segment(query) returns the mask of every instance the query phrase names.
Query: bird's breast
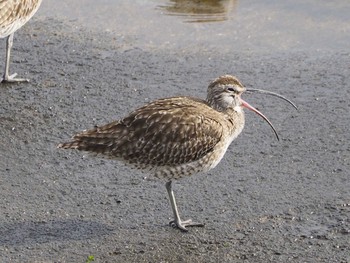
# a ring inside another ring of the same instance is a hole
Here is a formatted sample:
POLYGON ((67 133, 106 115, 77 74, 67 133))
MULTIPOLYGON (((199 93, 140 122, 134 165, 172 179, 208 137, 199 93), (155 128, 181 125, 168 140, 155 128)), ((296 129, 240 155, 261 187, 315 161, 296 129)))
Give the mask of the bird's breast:
POLYGON ((236 112, 232 112, 226 116, 227 119, 225 127, 225 134, 222 139, 217 145, 212 153, 212 154, 213 155, 211 159, 213 160, 210 164, 209 170, 217 166, 217 164, 221 161, 227 150, 230 145, 233 141, 242 131, 244 127, 245 122, 244 115, 243 111, 239 112, 234 111, 236 112))

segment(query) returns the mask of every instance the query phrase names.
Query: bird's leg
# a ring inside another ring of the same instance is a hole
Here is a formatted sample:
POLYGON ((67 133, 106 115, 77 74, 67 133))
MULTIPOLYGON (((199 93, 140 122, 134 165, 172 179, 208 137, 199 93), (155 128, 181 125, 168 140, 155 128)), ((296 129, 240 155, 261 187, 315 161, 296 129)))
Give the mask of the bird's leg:
POLYGON ((27 79, 14 78, 17 76, 17 73, 15 73, 11 75, 9 75, 10 56, 11 50, 13 43, 13 38, 14 32, 7 37, 6 46, 6 57, 5 66, 5 70, 2 81, 0 82, 29 82, 29 80, 27 79))
POLYGON ((172 181, 170 181, 165 184, 168 193, 170 202, 173 212, 174 216, 174 220, 169 223, 172 227, 176 227, 183 231, 187 232, 188 230, 185 228, 188 226, 193 226, 204 227, 204 224, 200 223, 192 222, 192 220, 190 219, 185 221, 181 221, 178 211, 177 207, 173 190, 171 185, 172 181))

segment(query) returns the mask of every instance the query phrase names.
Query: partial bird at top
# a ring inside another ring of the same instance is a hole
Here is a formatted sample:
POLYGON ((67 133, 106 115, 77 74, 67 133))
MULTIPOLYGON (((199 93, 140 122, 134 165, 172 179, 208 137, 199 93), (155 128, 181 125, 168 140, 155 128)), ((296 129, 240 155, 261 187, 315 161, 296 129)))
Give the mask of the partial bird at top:
POLYGON ((38 9, 42 1, 43 0, 5 0, 0 2, 0 38, 7 38, 6 47, 6 53, 5 70, 1 82, 28 82, 28 79, 16 78, 17 72, 9 76, 10 54, 13 43, 13 39, 14 33, 26 23, 35 13, 38 9))

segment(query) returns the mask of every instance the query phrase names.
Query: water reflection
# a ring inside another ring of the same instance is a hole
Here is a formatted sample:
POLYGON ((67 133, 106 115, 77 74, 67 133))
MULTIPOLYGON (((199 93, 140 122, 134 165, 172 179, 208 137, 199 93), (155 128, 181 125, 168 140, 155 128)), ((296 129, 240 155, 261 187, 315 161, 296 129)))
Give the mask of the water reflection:
POLYGON ((215 22, 228 20, 233 11, 235 10, 238 0, 169 0, 168 4, 161 6, 158 8, 165 10, 167 15, 174 15, 178 16, 183 17, 185 22, 193 23, 210 22, 215 22))

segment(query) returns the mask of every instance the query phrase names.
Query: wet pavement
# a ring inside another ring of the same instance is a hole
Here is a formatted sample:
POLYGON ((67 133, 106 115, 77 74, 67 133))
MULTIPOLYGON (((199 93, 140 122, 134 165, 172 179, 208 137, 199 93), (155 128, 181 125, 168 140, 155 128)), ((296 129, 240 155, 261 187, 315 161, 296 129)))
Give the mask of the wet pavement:
MULTIPOLYGON (((59 6, 55 1, 45 0, 38 14, 15 35, 11 71, 31 79, 31 83, 0 85, 0 262, 85 262, 90 255, 100 262, 350 262, 350 185, 349 178, 350 156, 349 112, 350 84, 349 21, 347 2, 278 1, 202 1, 203 6, 183 6, 183 1, 97 1, 61 1, 59 6), (207 223, 204 228, 193 228, 186 234, 167 226, 172 214, 163 181, 145 179, 146 174, 128 168, 116 161, 93 157, 80 152, 59 150, 55 145, 68 139, 76 132, 123 117, 132 110, 156 98, 178 95, 188 95, 205 98, 207 85, 213 78, 226 73, 235 74, 245 86, 268 89, 283 94, 300 106, 298 111, 271 97, 245 94, 244 99, 267 115, 279 133, 282 141, 277 142, 269 127, 259 118, 247 112, 245 129, 229 148, 222 162, 212 171, 175 182, 174 187, 181 215, 207 223)), ((4 61, 4 52, 0 52, 0 61, 4 61)))

